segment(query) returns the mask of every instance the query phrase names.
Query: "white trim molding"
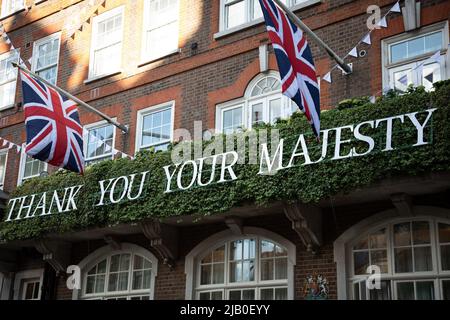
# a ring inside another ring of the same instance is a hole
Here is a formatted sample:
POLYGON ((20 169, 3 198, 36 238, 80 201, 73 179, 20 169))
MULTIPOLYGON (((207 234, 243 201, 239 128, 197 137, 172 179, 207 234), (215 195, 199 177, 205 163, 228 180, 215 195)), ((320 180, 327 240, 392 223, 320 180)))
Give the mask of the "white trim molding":
MULTIPOLYGON (((74 289, 72 293, 72 299, 77 300, 83 298, 90 298, 83 295, 86 284, 86 276, 88 271, 94 266, 102 260, 113 255, 124 253, 136 254, 143 257, 151 262, 151 287, 149 290, 150 294, 149 298, 150 300, 154 299, 155 286, 155 282, 158 272, 158 260, 154 254, 143 247, 130 243, 121 243, 119 248, 114 248, 109 245, 107 245, 96 250, 87 256, 78 263, 81 273, 81 289, 74 289)), ((96 295, 91 298, 98 298, 96 295)), ((127 293, 123 294, 127 296, 127 293)))
MULTIPOLYGON (((56 33, 55 33, 35 41, 33 45, 32 62, 32 71, 36 73, 42 70, 37 70, 38 54, 38 49, 37 51, 38 46, 39 46, 44 43, 54 41, 52 40, 58 39, 58 47, 57 52, 56 63, 52 65, 52 67, 56 67, 56 72, 54 85, 55 84, 56 86, 58 77, 59 60, 60 56, 61 40, 61 33, 63 32, 58 32, 56 33)), ((50 66, 46 66, 45 69, 50 68, 50 66)))
POLYGON ((22 291, 22 284, 24 280, 37 279, 39 279, 40 286, 39 291, 38 299, 40 299, 42 291, 43 280, 44 274, 44 269, 34 269, 32 270, 28 270, 17 272, 15 275, 14 282, 14 286, 13 299, 16 300, 21 300, 23 294, 22 291))
MULTIPOLYGON (((250 19, 249 15, 251 10, 249 6, 246 7, 246 22, 231 28, 225 28, 226 21, 225 10, 225 4, 226 0, 220 0, 219 25, 219 31, 213 35, 216 40, 229 35, 252 27, 260 24, 264 21, 263 17, 255 19, 250 19)), ((321 0, 305 0, 302 2, 291 6, 291 10, 295 12, 320 3, 323 1, 321 0)), ((291 2, 295 2, 295 0, 291 0, 291 2)), ((249 2, 249 0, 243 0, 249 2)), ((255 0, 253 1, 259 1, 255 0)))
POLYGON ((136 120, 137 121, 135 135, 135 151, 136 153, 143 149, 149 148, 153 146, 157 146, 163 144, 173 142, 174 136, 174 130, 175 108, 175 100, 174 100, 145 108, 137 111, 137 115, 136 120), (154 113, 162 111, 170 108, 171 112, 171 122, 170 139, 163 141, 144 146, 141 146, 142 140, 143 118, 148 115, 154 113))
POLYGON ((89 71, 88 79, 85 80, 85 84, 105 77, 110 76, 117 74, 121 72, 122 58, 122 50, 123 46, 124 34, 125 7, 126 6, 122 5, 94 17, 92 21, 92 31, 90 48, 89 71), (94 54, 97 47, 95 44, 98 31, 98 24, 103 21, 113 17, 120 14, 121 16, 121 26, 119 31, 121 38, 113 44, 109 44, 109 46, 119 43, 118 49, 119 51, 119 65, 116 70, 108 70, 107 72, 96 74, 94 69, 95 67, 94 54))
POLYGON ((288 299, 290 300, 294 299, 294 268, 296 264, 296 246, 290 241, 277 234, 265 229, 254 227, 243 227, 242 235, 236 235, 230 228, 215 234, 204 240, 196 246, 186 255, 185 262, 186 287, 185 296, 185 300, 194 300, 195 298, 196 281, 198 276, 197 273, 197 268, 199 260, 205 254, 213 248, 215 248, 230 241, 247 238, 248 237, 258 237, 272 241, 282 246, 287 250, 288 258, 287 280, 288 292, 288 299))
MULTIPOLYGON (((396 209, 391 209, 383 211, 357 223, 348 229, 337 238, 334 242, 334 261, 336 262, 337 284, 337 298, 340 300, 346 300, 350 298, 349 287, 348 280, 350 276, 350 271, 352 247, 353 242, 363 235, 379 229, 388 224, 394 224, 399 222, 423 220, 432 220, 438 222, 446 222, 450 221, 450 210, 442 208, 429 206, 411 206, 412 213, 409 217, 404 215, 396 209)), ((434 270, 440 269, 433 263, 434 270)), ((423 276, 423 272, 417 275, 423 276)), ((411 278, 411 273, 407 275, 411 278)), ((428 277, 433 278, 433 276, 428 275, 428 277)), ((389 260, 389 252, 388 257, 389 260)))

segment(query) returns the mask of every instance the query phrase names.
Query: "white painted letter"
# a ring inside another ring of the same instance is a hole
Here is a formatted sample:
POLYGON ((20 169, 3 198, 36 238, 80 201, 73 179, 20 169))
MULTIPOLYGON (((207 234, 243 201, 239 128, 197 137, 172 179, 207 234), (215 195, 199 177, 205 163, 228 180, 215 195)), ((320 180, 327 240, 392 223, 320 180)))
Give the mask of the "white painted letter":
POLYGON ((429 120, 431 119, 433 112, 437 110, 436 108, 432 109, 427 109, 428 114, 423 124, 421 125, 417 119, 415 115, 421 112, 410 113, 405 115, 411 120, 412 124, 413 123, 417 130, 417 142, 414 146, 419 146, 428 144, 428 142, 424 142, 424 136, 423 132, 429 120))

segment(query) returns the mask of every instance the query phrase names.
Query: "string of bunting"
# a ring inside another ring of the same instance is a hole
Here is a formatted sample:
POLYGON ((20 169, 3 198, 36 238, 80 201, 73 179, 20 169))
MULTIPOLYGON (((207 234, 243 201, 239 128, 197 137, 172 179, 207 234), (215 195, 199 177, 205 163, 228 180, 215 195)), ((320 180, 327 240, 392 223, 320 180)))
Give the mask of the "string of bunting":
MULTIPOLYGON (((371 34, 373 30, 369 30, 359 42, 342 58, 345 59, 350 56, 357 58, 358 54, 357 47, 363 43, 370 46, 372 42, 371 41, 371 34)), ((399 13, 401 12, 400 5, 400 1, 397 1, 385 15, 377 22, 376 26, 383 28, 387 28, 387 17, 390 13, 394 12, 399 13)), ((342 70, 337 64, 322 77, 322 80, 332 84, 332 71, 338 68, 342 70)))
POLYGON ((85 17, 81 22, 78 21, 69 23, 70 26, 65 29, 69 29, 67 39, 71 38, 74 39, 75 34, 77 30, 81 32, 83 28, 84 23, 89 23, 92 16, 94 15, 98 15, 98 11, 100 6, 105 6, 106 0, 100 0, 100 1, 96 6, 96 0, 89 0, 88 4, 91 8, 83 8, 81 12, 79 14, 78 19, 80 19, 79 16, 83 15, 88 10, 89 10, 89 14, 88 12, 86 19, 85 17), (75 27, 73 26, 76 25, 75 27))
POLYGON ((16 144, 2 137, 0 137, 0 148, 5 148, 6 146, 8 150, 15 148, 17 153, 20 153, 22 149, 22 146, 16 144))

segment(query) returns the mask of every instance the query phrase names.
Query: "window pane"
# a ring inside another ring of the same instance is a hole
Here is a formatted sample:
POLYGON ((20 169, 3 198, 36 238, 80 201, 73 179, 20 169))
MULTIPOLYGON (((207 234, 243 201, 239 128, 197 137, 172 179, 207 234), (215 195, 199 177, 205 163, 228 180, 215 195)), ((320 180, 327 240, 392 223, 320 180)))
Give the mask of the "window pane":
POLYGON ((264 281, 269 280, 273 280, 274 274, 274 261, 271 259, 267 260, 262 260, 261 263, 261 280, 264 281))
POLYGON ((210 293, 208 292, 201 292, 199 295, 199 299, 202 300, 210 300, 210 293))
POLYGON ((229 299, 232 300, 241 300, 241 291, 237 290, 233 291, 230 291, 229 294, 229 299))
POLYGON ((450 280, 443 280, 442 283, 443 300, 450 300, 450 280))
POLYGON ((357 275, 366 274, 367 268, 369 265, 369 253, 367 252, 354 252, 354 274, 357 275))
POLYGON ((287 259, 276 259, 275 262, 275 279, 279 280, 283 279, 287 279, 287 259))
POLYGON ((245 300, 254 300, 255 298, 255 292, 252 288, 252 290, 243 290, 242 295, 242 299, 245 300))
POLYGON ((260 294, 261 301, 262 300, 273 300, 274 298, 274 290, 271 288, 267 289, 261 289, 260 294))
POLYGON ((395 271, 398 273, 413 272, 412 261, 412 249, 410 248, 403 248, 399 249, 395 249, 394 253, 395 255, 394 260, 395 258, 395 271))
POLYGON ((447 224, 439 223, 439 242, 442 243, 450 243, 450 224, 447 224))
POLYGON ((354 247, 354 250, 367 249, 368 249, 368 239, 366 235, 365 237, 360 240, 359 241, 354 247))
POLYGON ((414 245, 423 244, 429 244, 430 242, 430 231, 429 222, 413 222, 413 239, 414 245))
POLYGON ((422 37, 414 39, 413 39, 408 42, 408 57, 412 57, 424 54, 425 50, 424 45, 424 38, 422 37))
POLYGON ((89 294, 94 292, 95 280, 95 276, 89 276, 87 277, 86 290, 86 294, 89 294))
POLYGON ((245 1, 241 1, 231 5, 226 5, 226 26, 227 28, 231 28, 237 26, 246 22, 246 18, 245 13, 246 15, 245 1))
POLYGON ((408 223, 403 223, 394 225, 394 245, 397 246, 407 246, 411 245, 410 222, 406 222, 408 223))
POLYGON ((218 263, 220 264, 214 264, 213 267, 213 284, 219 284, 224 283, 224 264, 222 263, 218 263))
POLYGON ((387 273, 388 271, 387 252, 386 250, 374 250, 370 252, 371 256, 371 263, 372 265, 376 265, 380 268, 382 273, 387 273))
POLYGON ((135 255, 134 256, 134 262, 133 269, 135 270, 139 270, 143 269, 143 258, 141 256, 135 255))
POLYGON ((442 33, 441 31, 429 35, 425 37, 425 47, 428 52, 433 52, 438 50, 442 48, 442 33))
POLYGON ((96 278, 95 293, 99 293, 104 292, 105 288, 105 276, 103 275, 99 275, 101 276, 97 276, 96 278))
POLYGON ((137 290, 142 289, 143 285, 143 271, 137 271, 133 273, 133 281, 132 288, 133 290, 137 290))
POLYGON ((370 245, 371 249, 384 248, 386 248, 386 229, 384 228, 380 230, 374 233, 373 233, 369 236, 370 240, 370 245))
POLYGON ((353 288, 353 296, 354 300, 360 300, 359 287, 359 283, 354 283, 353 288))
POLYGON ((143 288, 144 289, 150 289, 151 285, 151 272, 150 270, 146 270, 145 272, 144 270, 143 288))
POLYGON ((397 284, 397 298, 400 300, 414 300, 414 283, 412 282, 400 282, 398 283, 397 284))
POLYGON ((118 273, 113 273, 109 275, 108 287, 108 291, 117 291, 118 273))
POLYGON ((203 265, 205 266, 201 266, 201 283, 202 285, 211 284, 211 274, 212 266, 210 265, 203 265))
POLYGON ((433 300, 435 299, 434 292, 434 283, 431 281, 418 281, 420 282, 416 282, 417 300, 433 300))
POLYGON ((165 55, 176 50, 178 47, 178 21, 172 22, 154 29, 148 30, 146 33, 146 53, 148 59, 154 59, 165 55))
POLYGON ((401 60, 405 59, 408 57, 407 52, 407 42, 401 42, 403 43, 396 44, 392 46, 391 47, 391 62, 394 63, 401 60))
POLYGON ((272 100, 269 102, 270 116, 270 121, 272 124, 276 122, 277 120, 282 118, 281 99, 275 99, 277 100, 272 100))
POLYGON ((98 264, 97 271, 97 273, 101 274, 102 273, 106 273, 106 259, 102 261, 98 264))
POLYGON ((244 261, 243 264, 243 281, 254 281, 254 262, 252 261, 244 261))
POLYGON ((222 300, 222 292, 220 291, 215 291, 217 292, 212 292, 211 295, 211 300, 222 300))
POLYGON ((233 260, 241 260, 242 258, 242 252, 243 244, 242 240, 238 240, 238 241, 231 242, 230 247, 230 259, 233 260))
POLYGON ((119 267, 120 255, 115 255, 111 257, 110 266, 110 270, 111 272, 115 272, 119 270, 119 267))
POLYGON ((450 245, 441 245, 440 248, 441 260, 441 264, 442 270, 450 270, 450 245))
POLYGON ((234 262, 230 263, 230 282, 236 282, 241 281, 242 277, 242 263, 239 263, 234 262))
POLYGON ((119 274, 118 289, 119 291, 123 291, 128 290, 128 277, 129 273, 127 272, 122 272, 120 273, 119 274))
POLYGON ((414 248, 414 254, 415 270, 416 272, 421 271, 431 271, 433 270, 431 253, 431 247, 418 247, 414 248))
POLYGON ((263 123, 263 104, 261 103, 257 103, 259 104, 254 104, 252 107, 252 124, 256 124, 263 123))
POLYGON ((128 254, 123 254, 125 255, 121 255, 120 270, 122 271, 126 271, 130 269, 130 255, 128 254))
POLYGON ((223 262, 224 260, 225 250, 225 246, 223 246, 217 249, 213 252, 213 261, 216 262, 223 262))

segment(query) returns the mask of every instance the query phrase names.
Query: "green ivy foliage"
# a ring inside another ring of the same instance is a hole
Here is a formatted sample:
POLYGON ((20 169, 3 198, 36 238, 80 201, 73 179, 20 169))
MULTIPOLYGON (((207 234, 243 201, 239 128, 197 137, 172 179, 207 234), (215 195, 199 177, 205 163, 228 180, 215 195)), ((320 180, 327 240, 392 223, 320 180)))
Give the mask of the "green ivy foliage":
MULTIPOLYGON (((365 99, 350 100, 344 108, 322 112, 321 128, 331 128, 434 108, 439 108, 433 115, 433 126, 426 131, 426 140, 432 138, 432 143, 425 146, 411 147, 416 138, 416 132, 400 129, 394 130, 393 139, 395 150, 390 152, 381 152, 384 135, 380 135, 376 140, 378 151, 365 156, 333 161, 326 161, 306 166, 297 165, 273 175, 258 175, 259 165, 240 164, 234 167, 238 179, 232 182, 211 184, 205 187, 195 187, 186 191, 165 193, 166 179, 163 167, 172 163, 170 151, 162 152, 140 152, 134 160, 124 159, 102 162, 87 169, 83 176, 62 171, 45 178, 33 179, 19 187, 11 194, 12 198, 45 191, 62 190, 66 187, 84 184, 77 201, 78 211, 7 222, 3 216, 0 225, 0 240, 5 241, 43 237, 48 234, 72 232, 98 227, 112 226, 117 224, 137 222, 149 218, 159 218, 192 215, 198 218, 227 211, 234 207, 249 203, 263 206, 274 201, 301 201, 307 203, 314 203, 338 193, 346 193, 369 185, 384 178, 421 174, 426 172, 450 171, 450 81, 438 83, 434 92, 427 92, 422 88, 411 88, 405 95, 391 93, 372 104, 365 99), (97 181, 150 170, 142 196, 136 201, 125 201, 115 205, 96 206, 100 189, 97 181)), ((311 133, 311 128, 302 114, 296 113, 290 119, 278 121, 275 126, 261 125, 256 130, 277 128, 284 139, 284 149, 289 158, 300 133, 311 133)), ((321 147, 310 134, 307 140, 313 160, 320 158, 321 147)), ((351 145, 362 152, 367 149, 367 144, 355 141, 351 145)), ((376 137, 376 129, 368 128, 366 132, 376 137)), ((349 150, 348 146, 342 149, 342 154, 349 150)), ((247 139, 247 145, 254 143, 247 139)), ((249 157, 248 150, 244 156, 249 157)), ((186 179, 190 178, 187 172, 186 179)))

